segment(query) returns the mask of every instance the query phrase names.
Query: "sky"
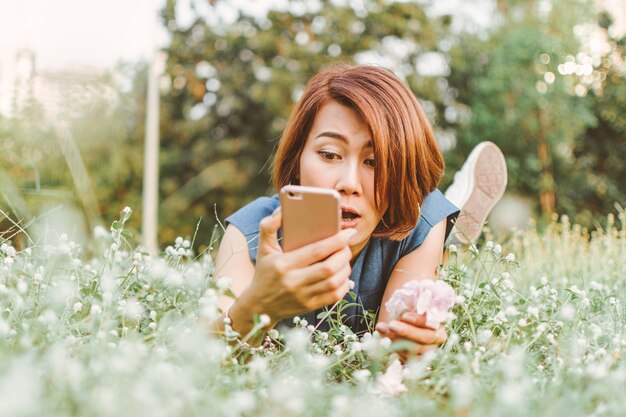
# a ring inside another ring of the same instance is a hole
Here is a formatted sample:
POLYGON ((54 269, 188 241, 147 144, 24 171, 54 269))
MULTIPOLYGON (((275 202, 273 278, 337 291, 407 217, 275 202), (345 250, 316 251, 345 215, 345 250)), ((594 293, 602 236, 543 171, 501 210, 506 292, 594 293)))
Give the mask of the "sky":
MULTIPOLYGON (((137 60, 149 58, 156 47, 167 43, 167 36, 159 26, 158 13, 165 0, 0 0, 0 48, 11 49, 26 47, 34 50, 38 70, 62 69, 75 64, 97 67, 110 67, 120 60, 137 60)), ((249 0, 218 1, 218 7, 223 16, 236 16, 235 8, 241 7, 257 16, 262 15, 270 5, 277 8, 285 7, 287 0, 267 0, 262 2, 249 0)), ((188 4, 190 0, 179 0, 179 15, 182 24, 189 20, 188 4)), ((442 3, 452 10, 463 4, 462 0, 450 0, 445 2, 434 2, 439 10, 442 3)), ((488 19, 488 13, 477 13, 475 5, 465 12, 473 13, 472 20, 488 19)), ((206 5, 201 12, 212 13, 206 5)), ((317 1, 309 0, 306 4, 313 5, 317 1)), ((348 3, 361 0, 344 0, 348 3)))
POLYGON ((58 69, 74 64, 88 65, 98 67, 110 67, 120 59, 133 60, 147 58, 159 41, 159 31, 157 27, 157 12, 163 0, 0 0, 0 48, 16 48, 27 47, 35 51, 37 67, 41 69, 58 69))
MULTIPOLYGON (((158 12, 166 0, 0 0, 0 49, 27 47, 35 51, 38 70, 61 69, 76 64, 105 68, 110 67, 120 60, 139 60, 149 58, 157 47, 166 44, 167 36, 158 19, 158 12)), ((430 9, 435 14, 453 13, 453 25, 468 28, 486 27, 492 17, 493 0, 451 0, 441 1, 433 0, 430 9)), ((217 2, 219 12, 225 21, 236 18, 236 8, 242 8, 256 16, 263 16, 268 7, 285 8, 289 0, 221 0, 217 2)), ((178 0, 178 16, 182 25, 190 22, 189 0, 178 0)), ((216 13, 207 6, 207 0, 196 1, 199 6, 199 12, 207 15, 207 21, 214 19, 216 13)), ((613 6, 614 10, 624 10, 626 0, 601 0, 604 4, 613 6)), ((306 8, 315 8, 317 0, 305 0, 298 3, 306 8)), ((340 3, 362 3, 363 0, 334 0, 340 3)), ((626 16, 623 12, 619 16, 622 22, 626 16)))

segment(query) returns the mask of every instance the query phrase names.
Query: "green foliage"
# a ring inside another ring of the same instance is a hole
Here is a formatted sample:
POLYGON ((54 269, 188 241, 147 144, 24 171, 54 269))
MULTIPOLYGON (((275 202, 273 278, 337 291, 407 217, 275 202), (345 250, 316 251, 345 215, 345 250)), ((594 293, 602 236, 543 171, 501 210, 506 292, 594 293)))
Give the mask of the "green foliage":
MULTIPOLYGON (((626 167, 623 162, 626 151, 626 72, 624 67, 616 63, 626 58, 626 36, 616 40, 606 34, 612 50, 602 59, 601 71, 606 79, 601 88, 590 92, 590 97, 597 122, 578 137, 573 150, 575 172, 571 179, 572 186, 564 187, 562 194, 564 202, 564 212, 571 213, 574 221, 587 225, 597 220, 597 213, 614 209, 614 203, 617 202, 624 206, 626 201, 626 167)), ((604 17, 605 25, 608 19, 604 17)))
POLYGON ((410 48, 393 61, 397 71, 401 67, 408 81, 422 98, 437 101, 439 92, 426 80, 415 75, 415 62, 426 52, 438 51, 438 41, 446 32, 446 27, 428 19, 419 5, 412 3, 365 2, 362 8, 339 5, 335 2, 323 1, 319 10, 297 13, 271 10, 265 20, 255 20, 242 11, 235 23, 209 23, 200 14, 188 28, 176 25, 175 2, 169 2, 162 14, 173 39, 168 51, 167 73, 171 80, 170 94, 162 97, 162 170, 163 220, 167 228, 161 231, 164 239, 173 239, 175 230, 188 234, 189 218, 182 213, 212 218, 214 205, 218 200, 217 213, 221 218, 231 213, 253 198, 272 192, 269 179, 269 170, 272 153, 294 103, 309 78, 325 66, 335 62, 353 62, 362 52, 375 51, 382 55, 394 56, 388 49, 397 43, 410 48))
POLYGON ((586 51, 591 40, 601 38, 601 31, 585 36, 585 45, 575 33, 590 27, 590 5, 576 1, 553 2, 549 11, 542 11, 535 2, 514 4, 500 9, 501 22, 490 29, 487 36, 479 35, 460 37, 451 53, 451 73, 448 79, 452 88, 458 92, 458 108, 467 116, 451 124, 457 133, 458 147, 446 158, 449 163, 448 177, 462 164, 462 155, 467 155, 472 147, 484 140, 491 140, 501 147, 506 157, 509 173, 508 191, 531 197, 546 215, 554 212, 569 213, 579 221, 590 224, 594 216, 612 209, 614 202, 623 202, 626 196, 623 191, 623 174, 611 158, 620 154, 606 151, 623 149, 624 127, 618 115, 624 107, 622 92, 626 83, 623 65, 615 63, 615 56, 623 57, 623 51, 614 40, 609 39, 610 51, 601 56, 586 51), (564 71, 564 64, 581 69, 583 64, 592 64, 588 73, 564 71))
POLYGON ((143 162, 143 138, 145 90, 145 66, 127 64, 118 66, 115 73, 121 78, 126 77, 131 80, 133 88, 123 92, 115 79, 106 74, 94 83, 97 91, 102 91, 102 87, 116 97, 112 100, 95 96, 75 114, 70 114, 71 98, 58 103, 59 112, 57 120, 50 120, 36 101, 10 119, 0 119, 0 171, 4 174, 0 187, 2 194, 1 207, 11 211, 22 221, 32 221, 33 217, 45 218, 46 213, 77 206, 87 221, 87 226, 76 220, 79 235, 85 233, 85 226, 93 227, 117 216, 117 205, 111 202, 121 201, 134 206, 140 206, 143 162), (85 166, 86 176, 77 168, 85 166), (92 194, 85 197, 85 188, 92 194))

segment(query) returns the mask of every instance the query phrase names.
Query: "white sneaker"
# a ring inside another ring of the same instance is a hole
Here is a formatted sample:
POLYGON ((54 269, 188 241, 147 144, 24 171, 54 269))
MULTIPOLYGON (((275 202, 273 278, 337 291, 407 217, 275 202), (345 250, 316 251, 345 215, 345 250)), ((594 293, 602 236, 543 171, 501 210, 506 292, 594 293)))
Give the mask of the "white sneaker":
POLYGON ((468 244, 475 242, 481 234, 484 223, 489 213, 502 196, 506 188, 507 180, 507 168, 503 153, 494 143, 486 141, 479 144, 472 151, 461 169, 455 175, 453 182, 445 193, 447 199, 460 208, 460 214, 450 237, 447 243, 468 244))

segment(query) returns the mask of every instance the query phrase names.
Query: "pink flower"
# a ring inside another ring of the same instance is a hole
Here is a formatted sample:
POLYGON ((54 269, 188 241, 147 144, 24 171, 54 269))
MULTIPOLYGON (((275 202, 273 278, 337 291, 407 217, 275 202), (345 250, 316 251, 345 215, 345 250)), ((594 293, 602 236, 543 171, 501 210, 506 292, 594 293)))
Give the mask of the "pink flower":
POLYGON ((454 305, 455 293, 452 287, 443 281, 427 279, 429 280, 414 280, 407 283, 402 287, 394 292, 391 297, 385 305, 390 316, 390 321, 397 319, 405 312, 414 312, 420 315, 426 314, 426 325, 432 328, 437 328, 441 322, 445 321, 449 310, 454 305))

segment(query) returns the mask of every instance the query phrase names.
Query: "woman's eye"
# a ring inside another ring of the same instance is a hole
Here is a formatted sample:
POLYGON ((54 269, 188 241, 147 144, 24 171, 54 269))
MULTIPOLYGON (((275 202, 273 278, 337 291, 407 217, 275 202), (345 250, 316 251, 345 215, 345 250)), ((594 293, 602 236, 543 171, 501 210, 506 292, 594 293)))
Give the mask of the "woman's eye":
POLYGON ((319 153, 322 157, 324 159, 329 160, 333 160, 338 158, 338 155, 332 152, 328 151, 320 151, 319 153))
POLYGON ((372 158, 365 160, 365 164, 372 167, 375 167, 375 160, 372 158))

